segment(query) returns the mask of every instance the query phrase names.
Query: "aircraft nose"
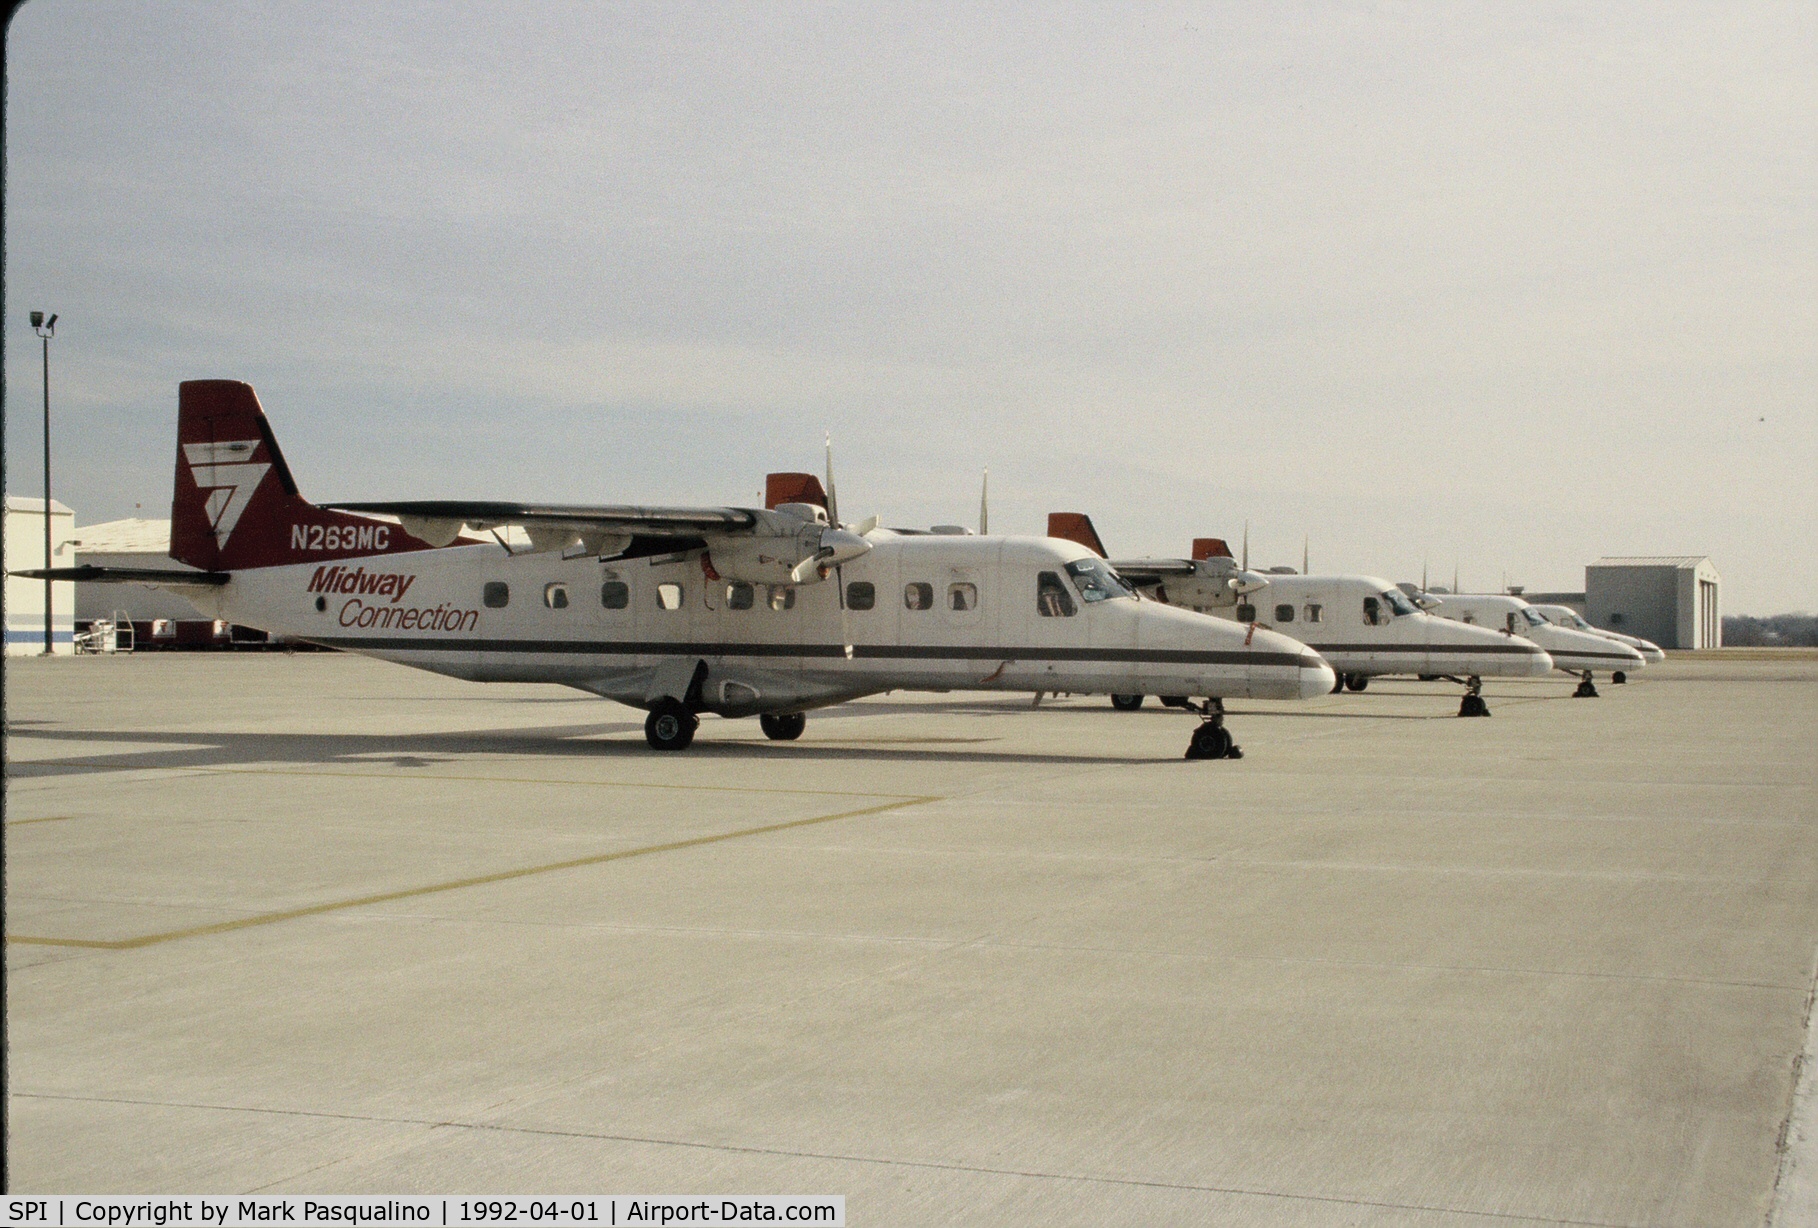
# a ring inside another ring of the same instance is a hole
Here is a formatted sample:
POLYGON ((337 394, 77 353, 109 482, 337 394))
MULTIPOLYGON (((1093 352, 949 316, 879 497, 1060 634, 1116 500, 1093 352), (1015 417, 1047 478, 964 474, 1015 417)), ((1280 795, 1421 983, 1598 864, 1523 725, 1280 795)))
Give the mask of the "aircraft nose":
POLYGON ((1542 677, 1551 673, 1555 667, 1555 663, 1552 657, 1546 651, 1538 649, 1527 657, 1527 668, 1525 676, 1532 677, 1542 677))
POLYGON ((1336 685, 1336 674, 1332 667, 1315 652, 1308 651, 1300 657, 1299 668, 1300 698, 1311 699, 1330 693, 1336 685))

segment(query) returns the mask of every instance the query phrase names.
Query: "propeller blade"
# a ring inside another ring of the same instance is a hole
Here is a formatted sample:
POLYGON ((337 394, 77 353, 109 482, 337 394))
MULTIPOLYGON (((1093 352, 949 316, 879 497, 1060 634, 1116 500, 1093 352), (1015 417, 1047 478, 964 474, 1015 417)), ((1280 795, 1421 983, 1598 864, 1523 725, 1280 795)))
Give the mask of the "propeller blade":
POLYGON ((1248 569, 1248 551, 1249 523, 1247 518, 1244 523, 1244 533, 1242 549, 1242 559, 1240 565, 1241 569, 1247 571, 1248 569))
POLYGON ((830 523, 836 526, 840 524, 837 508, 837 498, 834 480, 830 435, 830 431, 825 437, 827 511, 830 523))
POLYGON ((988 534, 988 481, 989 471, 987 466, 983 472, 981 487, 981 497, 979 523, 979 535, 983 536, 988 534))

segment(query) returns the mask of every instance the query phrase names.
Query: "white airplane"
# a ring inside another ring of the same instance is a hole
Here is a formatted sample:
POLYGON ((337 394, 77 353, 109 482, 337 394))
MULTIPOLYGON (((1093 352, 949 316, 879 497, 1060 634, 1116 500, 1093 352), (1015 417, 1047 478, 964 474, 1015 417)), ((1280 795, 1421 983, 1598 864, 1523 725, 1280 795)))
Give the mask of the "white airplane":
POLYGON ((1626 671, 1643 668, 1646 662, 1640 652, 1624 644, 1592 633, 1550 623, 1523 599, 1512 595, 1488 594, 1458 594, 1428 595, 1426 599, 1440 603, 1432 611, 1440 617, 1499 629, 1512 637, 1528 638, 1548 651, 1557 669, 1581 677, 1574 697, 1597 697, 1592 670, 1611 670, 1613 681, 1626 681, 1626 671))
MULTIPOLYGON (((1604 637, 1629 646, 1641 654, 1645 662, 1650 665, 1665 662, 1666 654, 1659 646, 1647 640, 1593 626, 1575 611, 1566 606, 1554 604, 1535 604, 1531 607, 1551 624, 1604 637)), ((1619 671, 1612 676, 1612 682, 1621 683, 1626 680, 1619 671)))
MULTIPOLYGON (((1462 681, 1467 688, 1459 716, 1490 715, 1481 693, 1482 677, 1540 677, 1555 666, 1543 647, 1525 639, 1436 619, 1417 608, 1395 585, 1372 576, 1253 572, 1233 558, 1222 539, 1196 538, 1190 559, 1112 560, 1111 567, 1138 589, 1160 601, 1256 627, 1288 632, 1317 650, 1338 673, 1333 690, 1363 691, 1372 676, 1414 674, 1462 681)), ((1076 512, 1051 515, 1048 530, 1102 552, 1102 545, 1088 518, 1076 512)), ((1132 708, 1141 704, 1141 695, 1113 698, 1121 707, 1132 708)))
POLYGON ((197 571, 59 568, 53 578, 132 581, 174 587, 209 614, 273 633, 475 681, 532 681, 564 684, 648 711, 646 739, 657 750, 682 750, 692 742, 701 712, 758 717, 770 739, 797 739, 810 709, 894 689, 1104 693, 1138 691, 1207 695, 1188 758, 1241 757, 1223 723, 1222 697, 1301 699, 1326 693, 1335 675, 1316 653, 1287 636, 1220 626, 1190 613, 1142 601, 1097 556, 1073 543, 1048 539, 915 533, 841 525, 813 475, 772 475, 768 508, 587 507, 456 501, 314 505, 302 498, 250 385, 207 379, 181 384, 171 556, 197 571), (497 530, 520 527, 530 546, 518 550, 497 530))

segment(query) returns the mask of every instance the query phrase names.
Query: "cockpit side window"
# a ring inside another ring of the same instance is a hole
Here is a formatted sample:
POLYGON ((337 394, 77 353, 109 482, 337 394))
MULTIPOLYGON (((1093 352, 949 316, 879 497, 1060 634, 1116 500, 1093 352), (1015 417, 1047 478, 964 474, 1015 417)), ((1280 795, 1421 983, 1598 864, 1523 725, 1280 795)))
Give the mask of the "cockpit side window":
POLYGON ((1391 617, 1383 612, 1380 601, 1376 596, 1363 598, 1363 620, 1365 624, 1373 626, 1386 624, 1391 617))
POLYGON ((1057 573, 1050 571, 1042 571, 1038 575, 1037 609, 1042 617, 1072 617, 1077 612, 1071 595, 1057 573))
POLYGON ((1081 559, 1066 564, 1066 570, 1085 603, 1092 604, 1114 598, 1134 596, 1134 590, 1101 559, 1094 557, 1081 559))

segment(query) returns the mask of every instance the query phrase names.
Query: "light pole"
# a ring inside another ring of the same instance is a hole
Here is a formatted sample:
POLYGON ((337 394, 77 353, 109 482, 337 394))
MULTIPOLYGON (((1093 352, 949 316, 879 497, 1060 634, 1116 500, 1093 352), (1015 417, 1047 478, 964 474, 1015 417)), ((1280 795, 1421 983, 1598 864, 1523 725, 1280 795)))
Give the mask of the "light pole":
MULTIPOLYGON (((47 319, 42 311, 31 311, 30 324, 42 341, 43 349, 44 464, 44 514, 45 566, 47 573, 52 565, 51 464, 50 437, 50 410, 48 364, 48 343, 54 333, 57 316, 54 312, 47 319)), ((52 581, 47 574, 45 581, 44 598, 44 655, 53 655, 52 581)))

